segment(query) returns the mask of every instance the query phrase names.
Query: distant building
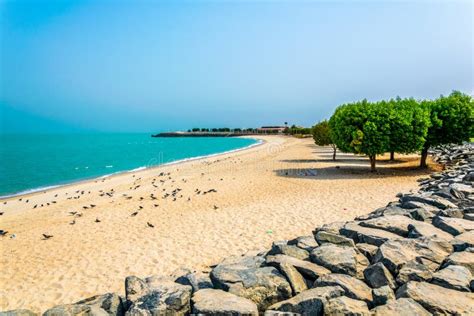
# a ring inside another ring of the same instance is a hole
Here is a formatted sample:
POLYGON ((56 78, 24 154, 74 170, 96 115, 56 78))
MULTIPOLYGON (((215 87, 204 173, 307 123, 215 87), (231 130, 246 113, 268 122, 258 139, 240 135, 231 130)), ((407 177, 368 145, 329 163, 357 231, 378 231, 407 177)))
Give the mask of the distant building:
POLYGON ((283 126, 261 126, 263 127, 257 128, 257 132, 259 133, 270 134, 281 134, 284 132, 287 127, 283 126))

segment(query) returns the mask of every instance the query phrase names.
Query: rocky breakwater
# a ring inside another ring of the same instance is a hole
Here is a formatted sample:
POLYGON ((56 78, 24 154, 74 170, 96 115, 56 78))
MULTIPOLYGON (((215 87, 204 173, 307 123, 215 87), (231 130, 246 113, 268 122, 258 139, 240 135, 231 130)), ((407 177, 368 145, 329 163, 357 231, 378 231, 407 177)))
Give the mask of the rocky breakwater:
MULTIPOLYGON (((398 200, 353 221, 331 223, 315 229, 312 236, 303 236, 287 241, 274 242, 270 250, 226 259, 206 273, 183 271, 168 277, 151 277, 143 279, 132 276, 125 278, 125 297, 114 294, 99 295, 73 304, 57 306, 44 312, 43 316, 82 315, 184 315, 193 314, 216 315, 389 315, 474 315, 474 150, 474 145, 442 147, 432 152, 435 160, 446 165, 446 170, 420 180, 420 190, 416 193, 398 195, 398 200)), ((2 315, 35 315, 30 310, 18 310, 0 313, 2 315)))

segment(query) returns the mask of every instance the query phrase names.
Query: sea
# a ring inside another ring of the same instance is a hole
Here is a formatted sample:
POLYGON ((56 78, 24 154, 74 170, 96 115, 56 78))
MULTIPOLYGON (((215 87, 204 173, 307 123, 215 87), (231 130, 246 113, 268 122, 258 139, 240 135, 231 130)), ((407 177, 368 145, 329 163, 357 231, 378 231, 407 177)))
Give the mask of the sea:
POLYGON ((0 197, 5 197, 37 191, 72 183, 77 181, 96 178, 117 173, 135 171, 159 165, 167 164, 210 156, 241 149, 258 144, 258 140, 247 138, 225 137, 153 138, 150 134, 138 133, 82 134, 6 134, 0 135, 0 197))

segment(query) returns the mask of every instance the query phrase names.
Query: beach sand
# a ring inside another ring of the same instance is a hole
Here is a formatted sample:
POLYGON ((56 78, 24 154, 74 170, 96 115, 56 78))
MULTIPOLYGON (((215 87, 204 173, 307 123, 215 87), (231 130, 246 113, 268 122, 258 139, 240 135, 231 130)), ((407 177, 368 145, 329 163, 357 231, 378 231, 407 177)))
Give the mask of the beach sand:
POLYGON ((124 278, 129 275, 144 276, 168 274, 181 267, 197 270, 207 270, 226 256, 243 254, 248 251, 268 248, 273 241, 311 234, 314 228, 327 222, 349 220, 383 206, 395 199, 396 193, 418 189, 416 179, 428 172, 415 169, 417 156, 405 156, 395 163, 380 161, 378 165, 380 172, 376 174, 369 173, 369 164, 366 158, 340 153, 336 162, 331 161, 332 149, 314 146, 312 139, 300 139, 278 136, 266 136, 262 145, 238 152, 89 181, 0 201, 0 228, 9 232, 7 236, 0 237, 0 310, 29 308, 40 312, 57 304, 72 303, 89 296, 110 292, 124 293, 124 278), (42 234, 53 235, 51 239, 43 240, 42 234))

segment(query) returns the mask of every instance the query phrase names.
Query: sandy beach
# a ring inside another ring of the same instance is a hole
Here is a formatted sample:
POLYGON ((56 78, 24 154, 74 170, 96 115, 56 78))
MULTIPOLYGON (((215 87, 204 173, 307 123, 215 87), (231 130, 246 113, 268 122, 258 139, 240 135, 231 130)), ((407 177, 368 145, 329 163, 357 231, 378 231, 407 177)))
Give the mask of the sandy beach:
POLYGON ((416 169, 418 156, 405 156, 393 163, 383 159, 378 162, 379 173, 370 174, 368 159, 350 154, 338 154, 338 161, 332 162, 332 149, 315 146, 312 140, 277 136, 263 136, 264 144, 249 149, 228 154, 83 182, 42 192, 1 200, 0 228, 9 232, 7 236, 0 237, 0 310, 23 308, 42 311, 57 304, 72 303, 88 296, 109 292, 123 293, 123 279, 130 275, 144 276, 169 274, 179 267, 204 271, 224 257, 269 247, 272 241, 310 234, 314 228, 327 222, 349 220, 383 206, 395 199, 396 193, 417 189, 416 179, 429 172, 416 169), (53 236, 45 240, 43 234, 53 236))

